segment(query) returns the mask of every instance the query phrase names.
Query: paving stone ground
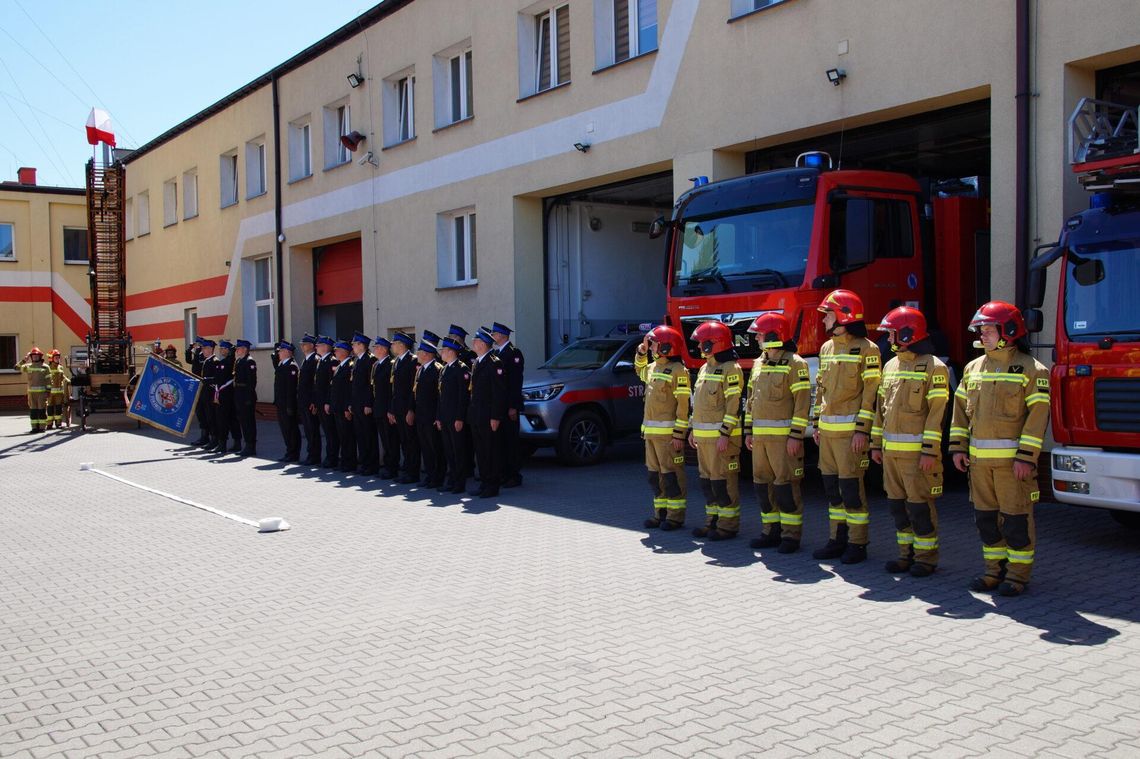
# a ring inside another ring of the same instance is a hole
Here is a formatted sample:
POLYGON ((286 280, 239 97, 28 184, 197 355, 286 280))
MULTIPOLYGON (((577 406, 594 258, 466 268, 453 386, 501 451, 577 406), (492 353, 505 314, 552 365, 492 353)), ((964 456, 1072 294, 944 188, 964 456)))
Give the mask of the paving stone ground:
MULTIPOLYGON (((811 561, 810 550, 825 539, 826 515, 816 490, 808 490, 806 553, 758 556, 746 547, 760 526, 755 507, 746 509, 744 539, 703 546, 688 535, 641 530, 648 506, 638 443, 621 444, 599 467, 568 470, 540 452, 525 471, 526 482, 490 504, 271 462, 280 452, 274 425, 261 424, 260 460, 202 455, 175 439, 108 418, 92 417, 109 431, 26 435, 23 417, 0 418, 0 757, 481 756, 1137 756, 1140 752, 1140 535, 1121 529, 1103 512, 1046 503, 1038 508, 1039 557, 1030 594, 1013 600, 972 594, 965 587, 981 563, 970 507, 960 486, 942 503, 942 569, 926 581, 889 576, 881 564, 893 555, 893 531, 881 497, 873 502, 871 561, 851 568, 811 561), (269 534, 78 469, 85 460, 120 477, 246 517, 282 516, 292 531, 269 534)), ((691 495, 689 522, 696 525, 702 509, 691 495)))

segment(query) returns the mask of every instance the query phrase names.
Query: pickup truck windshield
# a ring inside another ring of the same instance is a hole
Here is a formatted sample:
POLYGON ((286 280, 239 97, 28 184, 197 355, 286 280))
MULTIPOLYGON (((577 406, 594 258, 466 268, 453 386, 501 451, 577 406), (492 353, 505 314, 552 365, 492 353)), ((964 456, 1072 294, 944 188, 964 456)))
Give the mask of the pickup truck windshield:
POLYGON ((615 352, 624 343, 613 340, 582 340, 571 344, 553 357, 539 368, 550 369, 597 369, 604 365, 615 352))
POLYGON ((1065 323, 1067 334, 1074 340, 1112 336, 1122 339, 1127 335, 1140 340, 1140 320, 1135 309, 1128 306, 1137 296, 1136 288, 1140 280, 1140 245, 1135 241, 1117 241, 1093 246, 1084 246, 1069 252, 1066 260, 1065 323))
POLYGON ((702 292, 724 292, 792 287, 802 284, 808 257, 815 203, 809 200, 804 202, 756 208, 729 214, 688 218, 675 234, 674 285, 685 289, 676 295, 689 294, 690 286, 703 286, 702 292))

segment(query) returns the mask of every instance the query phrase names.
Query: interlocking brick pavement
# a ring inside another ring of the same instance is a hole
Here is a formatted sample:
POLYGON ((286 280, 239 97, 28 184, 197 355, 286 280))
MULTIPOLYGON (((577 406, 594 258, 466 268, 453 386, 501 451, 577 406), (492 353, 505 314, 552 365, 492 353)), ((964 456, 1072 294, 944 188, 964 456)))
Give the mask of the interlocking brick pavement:
MULTIPOLYGON (((746 547, 760 526, 755 506, 747 507, 742 540, 702 545, 686 534, 640 530, 648 504, 638 443, 619 444, 605 463, 591 469, 566 469, 541 453, 528 465, 525 484, 490 504, 270 461, 280 453, 273 424, 260 426, 262 459, 208 456, 155 432, 96 416, 109 431, 24 435, 24 419, 0 416, 0 757, 146 756, 680 756, 1135 756, 1140 749, 1140 607, 1135 593, 1140 536, 1120 528, 1104 513, 1051 504, 1038 507, 1038 562, 1029 594, 1016 600, 973 595, 964 588, 981 563, 971 510, 960 485, 941 504, 942 568, 926 581, 887 575, 881 563, 894 555, 893 530, 882 499, 873 502, 871 561, 853 568, 814 562, 809 552, 825 538, 826 518, 817 490, 809 485, 805 553, 756 555, 746 547), (247 517, 283 516, 294 529, 272 535, 78 469, 83 460, 124 478, 247 517)), ((696 525, 703 511, 693 496, 689 521, 696 525)))

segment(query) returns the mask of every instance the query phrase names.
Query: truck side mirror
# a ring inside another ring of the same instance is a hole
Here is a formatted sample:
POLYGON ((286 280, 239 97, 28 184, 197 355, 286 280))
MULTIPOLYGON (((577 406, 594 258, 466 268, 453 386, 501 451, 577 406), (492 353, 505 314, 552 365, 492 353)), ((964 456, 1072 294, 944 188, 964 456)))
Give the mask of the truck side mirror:
POLYGON ((650 227, 648 235, 650 239, 657 239, 666 231, 666 222, 663 216, 659 216, 652 221, 650 227))
POLYGON ((1046 281, 1045 272, 1044 268, 1030 268, 1027 277, 1027 297, 1028 305, 1033 309, 1038 309, 1044 304, 1046 281))
POLYGON ((1043 313, 1037 308, 1030 308, 1025 311, 1023 315, 1027 331, 1031 333, 1037 333, 1041 331, 1043 327, 1043 313))

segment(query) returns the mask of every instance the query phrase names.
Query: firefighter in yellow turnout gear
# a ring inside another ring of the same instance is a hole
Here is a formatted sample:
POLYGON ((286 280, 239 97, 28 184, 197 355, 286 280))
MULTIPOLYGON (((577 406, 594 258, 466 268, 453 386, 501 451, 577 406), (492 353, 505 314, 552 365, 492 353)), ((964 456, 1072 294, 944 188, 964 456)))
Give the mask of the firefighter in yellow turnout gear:
POLYGON ((807 362, 796 354, 787 318, 778 313, 768 313, 757 317, 749 331, 758 335, 763 353, 754 364, 749 380, 744 409, 745 445, 752 452, 753 478, 763 526, 761 537, 750 542, 752 549, 777 547, 780 553, 791 553, 799 549, 803 519, 800 485, 804 473, 803 442, 810 406, 810 382, 807 362))
POLYGON ((1027 332, 1022 314, 1014 305, 993 300, 980 308, 970 322, 970 329, 978 332, 985 354, 967 364, 955 395, 950 434, 950 449, 957 469, 970 472, 970 495, 975 507, 976 524, 983 544, 984 574, 971 581, 970 589, 981 593, 996 590, 1003 596, 1019 596, 1028 584, 1035 555, 1034 505, 1040 497, 1035 471, 1049 417, 1049 373, 1045 366, 1029 355, 1023 339, 1027 332))
POLYGON ((667 531, 674 530, 684 525, 687 493, 684 465, 684 442, 689 427, 690 387, 688 371, 681 358, 685 342, 680 332, 670 326, 658 326, 649 332, 638 349, 634 361, 635 369, 639 377, 646 384, 642 433, 645 443, 649 485, 653 495, 653 516, 645 521, 646 528, 660 528, 667 531), (650 350, 654 355, 654 361, 650 363, 650 350))
POLYGON ((825 494, 829 503, 830 538, 827 544, 813 553, 814 558, 824 560, 839 558, 845 565, 865 561, 868 540, 869 518, 863 481, 869 463, 868 447, 881 375, 880 356, 877 346, 866 338, 863 304, 859 296, 848 290, 838 289, 829 294, 817 309, 823 313, 824 326, 832 337, 820 349, 816 400, 812 410, 815 443, 819 446, 819 462, 825 494))
POLYGON ((48 375, 49 383, 49 396, 46 411, 46 428, 61 428, 64 421, 70 383, 67 372, 60 363, 61 355, 59 349, 53 349, 49 355, 48 375))
POLYGON ((33 347, 21 362, 16 367, 25 377, 27 384, 27 403, 29 410, 31 433, 40 432, 47 428, 47 414, 46 410, 49 398, 50 383, 49 376, 49 368, 44 362, 44 353, 37 347, 33 347))
POLYGON ((891 512, 895 522, 899 557, 886 563, 886 571, 924 577, 934 573, 938 563, 937 511, 934 503, 943 491, 943 470, 941 450, 942 426, 949 399, 949 377, 946 365, 932 354, 925 317, 916 309, 903 306, 887 312, 878 328, 888 333, 892 348, 897 355, 884 365, 871 441, 871 458, 884 467, 884 483, 891 512))
POLYGON ((693 536, 721 540, 734 538, 739 530, 740 507, 738 482, 739 476, 739 456, 742 438, 740 413, 743 373, 736 361, 731 330, 724 323, 709 321, 697 326, 692 335, 706 359, 698 374, 693 393, 693 409, 689 443, 697 450, 700 482, 706 501, 706 524, 694 530, 693 536))

